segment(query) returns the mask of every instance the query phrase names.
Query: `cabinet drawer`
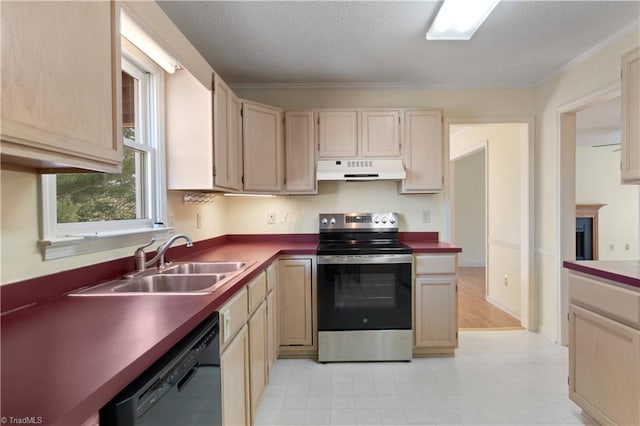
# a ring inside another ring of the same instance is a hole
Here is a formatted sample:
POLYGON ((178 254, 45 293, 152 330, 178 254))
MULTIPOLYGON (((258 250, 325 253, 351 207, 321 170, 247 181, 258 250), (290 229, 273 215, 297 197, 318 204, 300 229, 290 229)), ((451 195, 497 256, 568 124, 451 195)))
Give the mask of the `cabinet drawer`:
POLYGON ((267 289, 267 284, 266 273, 263 271, 247 285, 248 290, 249 310, 249 314, 253 313, 257 308, 266 295, 267 289))
POLYGON ((619 319, 636 328, 640 328, 640 293, 634 291, 619 287, 604 280, 597 279, 575 272, 569 272, 569 295, 571 303, 588 307, 605 316, 619 319))
POLYGON ((457 267, 457 254, 432 254, 428 255, 415 255, 415 272, 417 275, 430 274, 455 274, 457 267))
POLYGON ((246 288, 243 288, 230 300, 220 309, 220 322, 221 326, 220 333, 220 346, 221 350, 230 340, 236 333, 246 322, 248 315, 248 300, 246 288))

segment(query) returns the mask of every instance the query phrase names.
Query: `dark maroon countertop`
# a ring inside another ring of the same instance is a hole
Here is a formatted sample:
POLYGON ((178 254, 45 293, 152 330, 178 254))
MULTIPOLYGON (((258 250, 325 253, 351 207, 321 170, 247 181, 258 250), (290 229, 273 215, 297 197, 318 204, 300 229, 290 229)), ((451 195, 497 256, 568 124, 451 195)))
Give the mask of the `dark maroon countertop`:
MULTIPOLYGON (((170 259, 209 261, 239 260, 256 262, 246 270, 210 294, 189 296, 151 295, 93 297, 70 297, 64 294, 53 295, 51 287, 63 293, 79 287, 78 280, 92 271, 104 280, 118 277, 130 267, 128 258, 124 266, 114 261, 98 266, 87 267, 0 287, 2 291, 4 313, 1 318, 1 417, 41 417, 45 425, 77 425, 92 415, 182 338, 280 255, 316 255, 317 237, 309 235, 303 237, 228 236, 214 244, 196 243, 197 252, 180 246, 171 252, 170 259), (113 275, 105 279, 104 267, 110 267, 113 275), (33 293, 47 285, 42 296, 33 293), (26 305, 17 310, 15 304, 26 305), (31 301, 27 300, 27 293, 31 293, 31 301)), ((461 248, 437 241, 437 240, 402 238, 417 253, 459 252, 461 248)), ((84 278, 90 285, 97 282, 84 278)))
POLYGON ((636 287, 640 290, 640 261, 624 260, 615 261, 564 261, 563 266, 568 269, 587 274, 600 278, 606 279, 626 285, 636 287))

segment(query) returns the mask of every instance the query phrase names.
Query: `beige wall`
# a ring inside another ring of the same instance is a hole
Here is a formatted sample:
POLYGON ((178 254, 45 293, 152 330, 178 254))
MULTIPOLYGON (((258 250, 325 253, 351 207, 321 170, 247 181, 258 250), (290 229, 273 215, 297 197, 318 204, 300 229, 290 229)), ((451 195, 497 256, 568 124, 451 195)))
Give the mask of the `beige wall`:
POLYGON ((599 210, 599 243, 598 247, 600 260, 631 260, 639 258, 638 244, 639 240, 639 213, 640 187, 633 185, 620 185, 620 151, 611 147, 578 147, 576 151, 576 204, 607 204, 599 210), (629 249, 624 248, 628 243, 629 249))
POLYGON ((238 234, 273 233, 318 233, 318 213, 347 212, 379 212, 394 211, 400 213, 399 231, 440 231, 443 227, 444 214, 441 194, 410 195, 397 195, 397 183, 390 181, 379 181, 377 182, 319 182, 319 195, 313 196, 281 196, 274 198, 254 198, 236 197, 228 200, 228 215, 227 220, 229 233, 238 234), (429 223, 422 223, 422 210, 431 210, 431 219, 429 223), (276 224, 266 224, 268 212, 276 213, 276 224))
MULTIPOLYGON (((1 261, 0 277, 2 285, 9 283, 102 262, 132 256, 135 246, 95 253, 47 261, 43 261, 37 243, 39 238, 38 175, 29 171, 2 170, 0 173, 1 187, 0 197, 1 201, 0 233, 1 261)), ((226 224, 226 206, 224 197, 217 197, 212 205, 186 205, 182 203, 182 193, 170 191, 168 195, 168 206, 169 224, 173 223, 176 232, 185 232, 197 241, 225 234, 226 224), (196 213, 202 214, 202 228, 197 228, 196 213)))
MULTIPOLYGON (((526 145, 521 139, 523 125, 515 124, 494 125, 465 126, 464 130, 455 132, 450 143, 455 146, 468 146, 475 141, 486 141, 486 204, 487 208, 486 227, 487 255, 487 299, 518 318, 521 313, 521 258, 522 254, 521 237, 521 201, 522 197, 521 174, 521 147, 526 145)), ((454 208, 457 222, 465 220, 464 214, 474 214, 474 210, 463 212, 464 202, 462 207, 457 202, 454 208)), ((478 178, 476 177, 475 191, 483 192, 478 186, 478 178)), ((458 200, 458 183, 456 179, 456 200, 458 200)), ((460 232, 456 224, 456 235, 460 232)))
POLYGON ((485 176, 486 171, 485 164, 485 148, 479 152, 459 159, 454 162, 455 167, 455 196, 453 229, 454 227, 454 243, 462 248, 462 253, 459 254, 459 266, 485 266, 486 246, 486 239, 485 224, 486 218, 485 211, 486 207, 485 176))
POLYGON ((539 331, 552 339, 560 339, 562 318, 560 281, 562 258, 558 241, 559 201, 559 189, 558 172, 560 167, 568 167, 559 163, 559 145, 558 110, 562 106, 597 90, 619 81, 621 56, 626 52, 640 45, 640 34, 636 32, 613 44, 598 54, 538 88, 536 95, 536 107, 537 133, 535 167, 535 186, 536 190, 535 205, 535 274, 537 285, 537 298, 541 309, 539 313, 539 331))

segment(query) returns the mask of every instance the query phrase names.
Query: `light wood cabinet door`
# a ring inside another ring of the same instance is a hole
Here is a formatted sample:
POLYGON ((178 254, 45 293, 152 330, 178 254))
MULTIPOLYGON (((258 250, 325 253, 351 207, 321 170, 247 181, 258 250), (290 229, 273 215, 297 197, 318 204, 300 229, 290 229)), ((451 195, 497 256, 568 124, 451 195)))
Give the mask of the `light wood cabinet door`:
POLYGON ((361 112, 362 142, 361 157, 394 157, 399 158, 401 154, 400 147, 400 111, 396 110, 389 110, 385 111, 375 110, 365 110, 361 112))
POLYGON ((621 89, 621 175, 622 183, 640 183, 640 48, 637 48, 622 56, 621 89))
POLYGON ((213 164, 214 157, 213 150, 213 127, 212 92, 204 86, 187 70, 181 69, 172 74, 167 74, 165 78, 165 117, 167 164, 167 188, 173 190, 210 190, 214 188, 213 164))
POLYGON ((220 362, 221 360, 222 410, 222 424, 225 426, 251 426, 250 413, 249 366, 249 343, 247 326, 245 325, 231 342, 221 355, 220 362))
POLYGON ((283 144, 281 127, 282 123, 282 111, 276 108, 247 101, 243 101, 242 113, 243 129, 242 133, 243 139, 243 155, 244 161, 243 186, 245 191, 276 193, 281 191, 283 186, 283 144))
POLYGON ((267 309, 266 302, 263 301, 248 322, 249 333, 250 385, 251 419, 252 425, 255 420, 264 389, 267 383, 267 309))
POLYGON ((278 316, 277 303, 277 291, 275 290, 269 293, 266 298, 267 306, 267 364, 269 375, 278 356, 278 345, 277 334, 278 326, 277 320, 278 316))
POLYGON ((455 275, 443 275, 441 276, 417 276, 415 280, 415 304, 414 308, 415 320, 415 347, 457 347, 457 280, 455 275))
POLYGON ((268 336, 267 340, 268 344, 268 370, 271 371, 278 357, 279 342, 278 329, 278 318, 279 320, 277 291, 278 285, 278 261, 276 261, 267 268, 267 310, 268 332, 268 336))
POLYGON ((284 189, 286 193, 305 193, 310 194, 317 193, 317 184, 315 176, 316 157, 315 154, 315 134, 314 115, 313 111, 287 111, 285 114, 285 182, 284 189))
POLYGON ((602 424, 633 425, 640 424, 640 331, 637 330, 578 306, 571 304, 569 311, 569 376, 570 398, 585 410, 587 414, 602 424))
POLYGON ((214 75, 214 82, 213 106, 214 120, 214 167, 213 171, 215 187, 233 190, 241 190, 241 183, 242 160, 241 153, 241 128, 240 111, 241 103, 225 82, 218 75, 214 75))
POLYGON ((279 342, 281 346, 294 345, 312 345, 312 316, 311 259, 284 259, 279 261, 278 299, 279 319, 279 342))
POLYGON ((358 110, 321 110, 317 112, 318 120, 318 158, 352 158, 357 156, 358 152, 359 131, 358 126, 358 110))
POLYGON ((400 193, 430 193, 443 191, 443 147, 442 124, 442 111, 417 111, 406 111, 404 117, 404 141, 402 145, 402 156, 406 171, 406 177, 400 184, 400 193))
POLYGON ((1 106, 1 140, 2 162, 18 164, 38 168, 76 168, 105 172, 120 172, 123 160, 121 101, 120 13, 118 1, 87 2, 46 2, 14 1, 1 4, 1 106))

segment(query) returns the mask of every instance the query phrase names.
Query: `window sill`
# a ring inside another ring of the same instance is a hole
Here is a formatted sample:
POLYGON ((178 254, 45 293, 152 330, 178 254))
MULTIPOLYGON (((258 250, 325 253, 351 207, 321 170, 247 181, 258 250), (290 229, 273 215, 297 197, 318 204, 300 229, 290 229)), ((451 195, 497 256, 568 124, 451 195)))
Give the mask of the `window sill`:
POLYGON ((115 231, 109 231, 86 233, 71 234, 67 237, 62 237, 46 240, 39 240, 38 244, 44 261, 52 260, 79 255, 99 252, 107 250, 148 243, 152 237, 165 236, 171 232, 174 228, 162 227, 160 228, 146 228, 115 231))

